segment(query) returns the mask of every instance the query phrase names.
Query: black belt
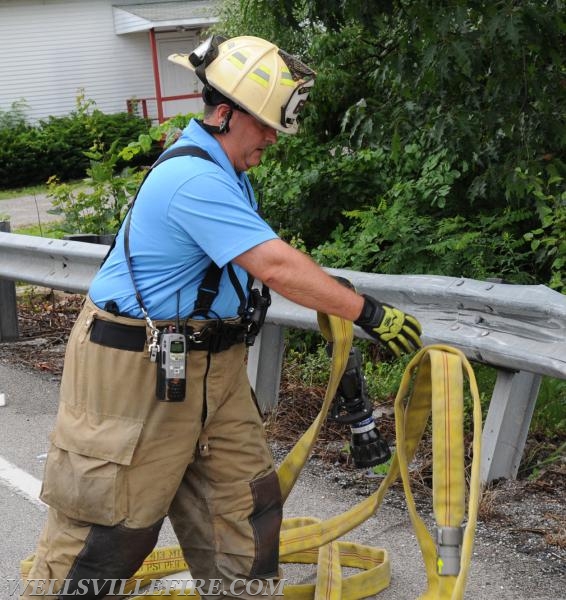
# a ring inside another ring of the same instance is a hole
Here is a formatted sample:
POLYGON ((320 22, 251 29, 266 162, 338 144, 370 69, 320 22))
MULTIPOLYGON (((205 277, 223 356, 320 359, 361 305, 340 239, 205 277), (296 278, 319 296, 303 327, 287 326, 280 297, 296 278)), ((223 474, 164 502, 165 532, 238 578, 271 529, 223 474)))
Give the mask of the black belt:
MULTIPOLYGON (((90 332, 90 341, 108 347, 124 350, 139 352, 144 351, 147 339, 146 328, 142 326, 133 326, 99 319, 95 319, 90 332)), ((228 324, 224 323, 218 326, 206 327, 196 332, 191 330, 187 334, 187 349, 192 350, 204 351, 216 353, 226 350, 234 345, 245 342, 246 327, 240 324, 228 324)))

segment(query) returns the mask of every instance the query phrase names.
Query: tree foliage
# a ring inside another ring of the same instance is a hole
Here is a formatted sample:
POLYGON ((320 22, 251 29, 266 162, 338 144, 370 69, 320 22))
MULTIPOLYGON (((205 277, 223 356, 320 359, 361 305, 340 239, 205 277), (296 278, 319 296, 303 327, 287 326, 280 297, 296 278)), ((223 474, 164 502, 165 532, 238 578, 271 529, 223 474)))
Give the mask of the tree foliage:
POLYGON ((254 174, 264 200, 265 214, 284 231, 299 232, 309 250, 325 242, 316 255, 335 267, 347 260, 357 268, 387 272, 430 272, 477 277, 503 275, 513 281, 546 283, 564 290, 566 174, 566 13, 563 1, 459 0, 443 1, 401 0, 373 3, 351 0, 229 0, 225 5, 224 31, 230 35, 258 34, 299 55, 317 71, 317 80, 303 123, 302 133, 294 139, 282 139, 254 174))

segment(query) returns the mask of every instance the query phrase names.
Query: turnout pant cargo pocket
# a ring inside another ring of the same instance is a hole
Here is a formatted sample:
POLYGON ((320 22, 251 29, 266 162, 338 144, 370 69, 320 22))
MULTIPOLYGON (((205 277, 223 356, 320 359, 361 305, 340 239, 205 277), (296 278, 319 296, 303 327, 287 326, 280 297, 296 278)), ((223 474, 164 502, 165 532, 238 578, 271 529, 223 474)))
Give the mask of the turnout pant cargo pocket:
POLYGON ((143 422, 130 419, 106 417, 75 413, 71 407, 61 404, 59 415, 60 422, 65 421, 66 427, 60 427, 54 432, 46 463, 41 498, 45 503, 62 512, 72 519, 109 526, 117 524, 126 518, 128 507, 126 494, 125 469, 131 464, 133 453, 141 433, 143 422), (88 420, 88 427, 83 423, 88 420), (121 440, 118 445, 115 440, 121 440))

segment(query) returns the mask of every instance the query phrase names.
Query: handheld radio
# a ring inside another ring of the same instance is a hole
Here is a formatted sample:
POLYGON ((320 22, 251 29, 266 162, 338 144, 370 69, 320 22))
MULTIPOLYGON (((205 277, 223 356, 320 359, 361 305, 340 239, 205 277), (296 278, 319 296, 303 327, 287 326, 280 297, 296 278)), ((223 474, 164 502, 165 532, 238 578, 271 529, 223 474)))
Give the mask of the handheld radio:
POLYGON ((156 395, 159 400, 170 402, 179 402, 184 400, 186 388, 186 339, 184 335, 179 333, 161 333, 159 341, 159 354, 157 370, 157 380, 156 395))

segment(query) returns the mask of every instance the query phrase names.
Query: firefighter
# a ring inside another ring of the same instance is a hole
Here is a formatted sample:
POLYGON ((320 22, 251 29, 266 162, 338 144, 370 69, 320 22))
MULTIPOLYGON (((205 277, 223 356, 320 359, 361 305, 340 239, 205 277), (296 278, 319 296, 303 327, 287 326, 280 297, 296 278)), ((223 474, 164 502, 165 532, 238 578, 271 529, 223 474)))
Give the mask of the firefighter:
POLYGON ((106 580, 131 578, 155 545, 165 516, 169 518, 194 578, 204 581, 205 598, 251 598, 263 591, 265 581, 279 578, 278 553, 282 506, 278 481, 258 410, 246 374, 246 349, 258 332, 269 304, 268 288, 303 306, 354 321, 395 353, 410 352, 420 346, 420 325, 413 317, 340 284, 303 253, 286 244, 257 213, 257 204, 246 171, 259 163, 265 149, 276 142, 278 133, 296 134, 298 116, 315 81, 315 72, 268 41, 248 36, 225 39, 214 36, 188 55, 173 55, 169 59, 195 72, 203 84, 204 119, 194 119, 143 183, 109 255, 95 277, 67 345, 59 408, 45 469, 41 498, 50 506, 47 521, 37 547, 29 578, 58 579, 57 600, 75 597, 102 598, 111 590, 106 580), (261 291, 251 288, 254 278, 265 284, 261 291))

